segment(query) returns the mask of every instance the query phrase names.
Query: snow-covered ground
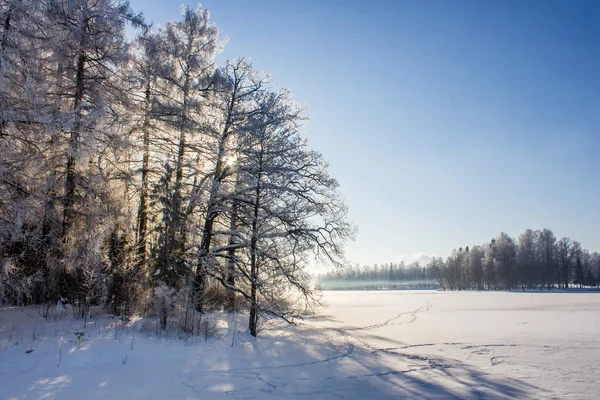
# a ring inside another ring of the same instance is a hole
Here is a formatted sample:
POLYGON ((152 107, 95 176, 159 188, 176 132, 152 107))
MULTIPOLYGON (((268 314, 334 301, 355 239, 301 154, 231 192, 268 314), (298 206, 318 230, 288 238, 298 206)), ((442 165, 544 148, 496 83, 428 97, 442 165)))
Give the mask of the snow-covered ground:
POLYGON ((545 293, 382 291, 378 292, 325 292, 327 306, 300 326, 277 325, 274 329, 261 332, 256 340, 244 332, 244 321, 222 318, 216 338, 196 339, 159 338, 145 331, 152 331, 148 321, 136 320, 125 322, 105 317, 92 319, 83 329, 83 320, 42 318, 36 308, 0 308, 0 399, 384 399, 421 398, 456 399, 477 398, 594 399, 598 397, 597 379, 600 375, 600 293, 545 293), (85 331, 81 343, 74 332, 85 331))

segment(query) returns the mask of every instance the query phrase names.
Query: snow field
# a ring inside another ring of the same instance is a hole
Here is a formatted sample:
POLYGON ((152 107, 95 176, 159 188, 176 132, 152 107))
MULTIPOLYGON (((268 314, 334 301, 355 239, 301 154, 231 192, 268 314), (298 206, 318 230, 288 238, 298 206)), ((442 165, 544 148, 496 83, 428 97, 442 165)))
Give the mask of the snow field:
POLYGON ((41 318, 37 308, 0 308, 0 399, 7 399, 323 399, 462 399, 469 398, 596 399, 596 377, 600 372, 600 293, 539 293, 404 291, 366 292, 324 292, 327 306, 297 327, 278 323, 255 339, 245 332, 247 320, 240 316, 212 315, 218 326, 217 336, 209 339, 179 337, 175 334, 157 338, 151 321, 135 319, 127 323, 106 317, 93 318, 83 330, 83 320, 41 318), (81 343, 73 332, 86 331, 81 343))

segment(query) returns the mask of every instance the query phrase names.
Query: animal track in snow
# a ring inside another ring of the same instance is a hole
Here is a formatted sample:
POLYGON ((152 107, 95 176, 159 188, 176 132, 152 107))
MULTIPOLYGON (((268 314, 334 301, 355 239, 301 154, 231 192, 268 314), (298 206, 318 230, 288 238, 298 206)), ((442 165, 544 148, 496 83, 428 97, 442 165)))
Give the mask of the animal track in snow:
POLYGON ((349 328, 345 330, 347 331, 370 330, 380 328, 385 326, 403 324, 409 324, 415 322, 417 318, 417 314, 426 312, 430 310, 432 306, 432 301, 426 301, 426 305, 411 311, 401 313, 381 323, 369 325, 361 327, 349 328), (406 315, 410 315, 410 320, 405 322, 397 323, 391 323, 394 321, 401 318, 406 315))

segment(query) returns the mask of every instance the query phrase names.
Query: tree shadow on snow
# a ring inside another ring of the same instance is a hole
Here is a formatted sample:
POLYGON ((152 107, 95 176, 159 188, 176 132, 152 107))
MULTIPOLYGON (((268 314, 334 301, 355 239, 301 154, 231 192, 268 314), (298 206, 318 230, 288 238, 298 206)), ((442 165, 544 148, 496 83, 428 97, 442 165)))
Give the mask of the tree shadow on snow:
MULTIPOLYGON (((59 370, 56 365, 59 347, 55 344, 45 349, 52 357, 43 356, 42 348, 28 355, 22 354, 18 358, 40 356, 44 364, 36 364, 37 373, 21 377, 22 384, 15 385, 10 392, 0 391, 0 397, 27 393, 28 398, 94 399, 113 398, 144 399, 273 399, 420 399, 464 399, 549 398, 551 394, 524 381, 485 373, 464 362, 446 357, 421 354, 421 348, 410 348, 370 332, 358 336, 342 329, 324 328, 308 325, 263 331, 258 338, 251 337, 247 332, 241 333, 233 340, 227 338, 188 345, 176 342, 140 337, 133 342, 130 337, 117 340, 113 337, 100 336, 89 346, 96 349, 90 352, 86 344, 80 346, 76 343, 62 344, 63 358, 59 370), (388 351, 373 348, 374 344, 384 340, 397 349, 388 351)), ((236 321, 235 327, 243 329, 243 321, 236 321)), ((24 345, 15 347, 19 354, 24 352, 24 345)))
POLYGON ((548 392, 520 380, 487 374, 458 360, 436 356, 431 357, 402 353, 379 355, 363 340, 350 336, 342 330, 299 327, 288 331, 288 335, 283 337, 268 331, 258 338, 245 336, 229 351, 205 360, 206 370, 201 377, 190 378, 186 382, 200 393, 208 394, 212 388, 228 388, 226 393, 233 398, 283 399, 462 399, 533 398, 548 397, 548 392), (218 362, 228 368, 211 369, 210 365, 218 362))

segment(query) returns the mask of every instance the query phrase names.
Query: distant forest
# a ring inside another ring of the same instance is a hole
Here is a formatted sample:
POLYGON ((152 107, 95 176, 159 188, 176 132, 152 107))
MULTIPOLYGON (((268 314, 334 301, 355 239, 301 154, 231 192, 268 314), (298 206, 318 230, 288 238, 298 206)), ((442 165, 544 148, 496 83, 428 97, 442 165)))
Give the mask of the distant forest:
POLYGON ((551 229, 535 230, 527 229, 516 239, 511 237, 504 232, 484 244, 460 247, 445 259, 435 257, 426 267, 416 263, 408 265, 391 263, 371 266, 359 266, 319 276, 319 281, 324 289, 394 289, 439 288, 447 290, 503 290, 526 289, 566 289, 570 287, 587 288, 597 287, 600 283, 600 254, 582 248, 579 242, 564 237, 558 240, 551 229))

